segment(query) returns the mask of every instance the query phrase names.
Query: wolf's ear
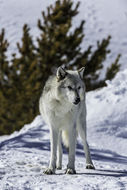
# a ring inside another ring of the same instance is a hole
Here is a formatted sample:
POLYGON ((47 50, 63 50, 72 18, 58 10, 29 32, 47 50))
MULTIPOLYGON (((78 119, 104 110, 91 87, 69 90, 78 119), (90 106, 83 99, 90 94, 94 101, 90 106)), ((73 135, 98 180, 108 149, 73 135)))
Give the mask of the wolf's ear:
POLYGON ((63 79, 64 79, 67 74, 67 72, 61 67, 60 66, 57 70, 57 71, 56 75, 57 79, 58 82, 63 79))
POLYGON ((83 79, 84 71, 85 71, 85 67, 82 67, 82 68, 78 70, 79 75, 81 78, 82 79, 83 79))

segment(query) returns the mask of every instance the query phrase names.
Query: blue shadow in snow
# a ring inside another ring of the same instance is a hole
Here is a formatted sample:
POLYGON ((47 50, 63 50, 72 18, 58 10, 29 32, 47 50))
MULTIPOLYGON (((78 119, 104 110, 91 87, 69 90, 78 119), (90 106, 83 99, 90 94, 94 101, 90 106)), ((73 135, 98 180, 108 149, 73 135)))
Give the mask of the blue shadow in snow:
POLYGON ((14 137, 13 137, 10 139, 8 139, 0 143, 0 149, 4 148, 6 145, 6 150, 7 148, 9 149, 13 148, 14 149, 16 148, 17 149, 22 147, 31 149, 33 148, 41 150, 49 150, 50 144, 49 140, 43 140, 43 136, 50 131, 43 129, 42 125, 41 127, 40 125, 39 127, 31 129, 25 133, 19 134, 18 136, 14 137), (35 142, 34 140, 35 138, 35 142))
MULTIPOLYGON (((111 162, 123 164, 127 164, 127 157, 125 156, 123 156, 112 151, 108 150, 91 149, 90 149, 92 159, 94 160, 106 162, 111 162)), ((83 150, 83 146, 81 144, 77 144, 76 155, 80 156, 84 156, 85 155, 83 150)))

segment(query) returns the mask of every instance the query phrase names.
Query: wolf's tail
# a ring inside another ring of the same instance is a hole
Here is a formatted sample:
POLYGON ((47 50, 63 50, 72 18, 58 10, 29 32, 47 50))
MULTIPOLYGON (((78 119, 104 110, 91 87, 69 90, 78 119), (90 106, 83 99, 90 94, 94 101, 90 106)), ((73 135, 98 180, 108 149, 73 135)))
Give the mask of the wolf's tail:
POLYGON ((68 132, 65 130, 63 130, 62 133, 62 139, 63 143, 66 148, 69 148, 69 139, 68 132))

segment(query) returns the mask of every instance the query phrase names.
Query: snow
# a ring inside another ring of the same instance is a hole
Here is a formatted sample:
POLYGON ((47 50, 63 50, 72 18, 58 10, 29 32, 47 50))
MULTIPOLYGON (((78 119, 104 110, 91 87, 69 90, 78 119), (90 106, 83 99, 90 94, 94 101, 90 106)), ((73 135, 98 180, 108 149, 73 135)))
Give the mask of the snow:
POLYGON ((59 190, 65 189, 72 190, 70 189, 105 190, 113 189, 118 190, 127 190, 127 139, 127 98, 127 69, 118 73, 114 80, 110 81, 107 81, 107 87, 87 93, 86 97, 87 109, 87 133, 92 157, 96 170, 89 170, 85 169, 85 162, 84 153, 81 141, 79 136, 76 151, 76 167, 77 175, 70 175, 64 174, 66 168, 68 156, 66 150, 64 150, 63 161, 63 170, 56 170, 56 175, 51 175, 51 176, 43 174, 43 170, 48 166, 50 153, 49 132, 48 127, 44 122, 42 116, 37 116, 33 122, 24 126, 19 132, 16 132, 9 136, 3 136, 0 140, 0 189, 5 190, 43 190, 52 189, 59 190))
MULTIPOLYGON (((0 190, 46 190, 51 189, 60 190, 65 189, 70 190, 74 189, 97 190, 127 190, 127 106, 127 71, 126 67, 127 53, 127 40, 126 36, 127 32, 126 22, 127 18, 127 4, 126 0, 112 0, 108 1, 104 0, 81 0, 81 5, 79 9, 79 14, 74 20, 74 26, 78 25, 80 20, 84 19, 87 21, 85 25, 85 32, 86 36, 81 47, 85 48, 92 43, 95 47, 97 41, 110 34, 112 35, 112 39, 110 47, 112 49, 112 53, 107 60, 108 64, 112 62, 118 53, 122 53, 123 55, 120 61, 122 65, 121 72, 118 73, 114 80, 110 81, 107 81, 107 87, 87 93, 86 97, 87 109, 87 132, 92 158, 96 168, 96 170, 85 170, 85 158, 80 137, 78 140, 76 154, 76 175, 65 175, 64 173, 66 168, 68 156, 66 150, 64 150, 63 161, 63 169, 59 171, 56 171, 56 175, 47 176, 43 174, 43 171, 48 165, 50 154, 49 132, 48 127, 44 122, 42 116, 37 116, 33 122, 24 126, 19 132, 15 132, 8 136, 4 136, 0 137, 0 190)), ((16 50, 16 42, 21 40, 22 32, 22 26, 27 22, 31 28, 31 33, 35 40, 39 33, 37 26, 37 19, 41 17, 41 11, 46 10, 46 6, 56 1, 54 0, 47 0, 49 1, 39 0, 34 1, 28 0, 0 0, 0 30, 4 27, 6 30, 6 35, 10 42, 9 55, 16 50)))

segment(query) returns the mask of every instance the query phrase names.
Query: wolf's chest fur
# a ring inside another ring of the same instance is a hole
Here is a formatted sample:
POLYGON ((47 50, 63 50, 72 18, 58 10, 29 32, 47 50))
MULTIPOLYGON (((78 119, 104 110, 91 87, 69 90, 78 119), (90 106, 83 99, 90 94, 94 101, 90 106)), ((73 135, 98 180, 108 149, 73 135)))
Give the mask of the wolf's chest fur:
POLYGON ((56 100, 53 100, 49 102, 49 107, 47 111, 48 111, 48 119, 47 117, 48 121, 50 117, 50 119, 51 123, 55 125, 55 127, 59 129, 66 130, 68 127, 68 125, 72 125, 73 128, 73 124, 77 119, 77 110, 76 106, 74 106, 66 102, 60 102, 56 100))
POLYGON ((54 116, 59 117, 66 117, 67 114, 72 114, 73 115, 76 111, 77 110, 76 106, 73 105, 65 101, 61 101, 61 102, 57 100, 53 99, 55 100, 51 100, 49 103, 49 108, 51 112, 54 112, 54 116))

